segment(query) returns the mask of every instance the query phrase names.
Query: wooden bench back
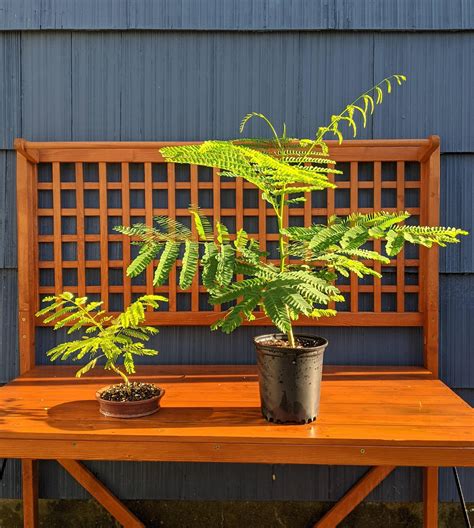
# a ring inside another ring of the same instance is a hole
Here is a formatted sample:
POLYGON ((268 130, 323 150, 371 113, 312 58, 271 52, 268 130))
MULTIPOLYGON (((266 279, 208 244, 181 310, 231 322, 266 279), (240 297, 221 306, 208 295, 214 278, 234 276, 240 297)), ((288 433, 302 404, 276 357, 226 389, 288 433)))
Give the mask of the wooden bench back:
MULTIPOLYGON (((196 279, 189 292, 181 292, 176 284, 176 270, 172 273, 169 285, 153 289, 151 266, 141 278, 131 280, 124 273, 134 254, 128 238, 112 230, 113 226, 143 221, 151 224, 154 215, 165 215, 189 222, 188 204, 199 204, 205 215, 228 224, 231 232, 243 228, 260 240, 261 248, 272 255, 277 239, 275 218, 252 186, 241 180, 220 179, 217 171, 193 166, 180 166, 164 162, 159 150, 161 146, 182 143, 120 142, 29 142, 19 138, 15 143, 17 154, 18 247, 21 372, 25 372, 35 365, 35 329, 42 323, 33 316, 43 296, 67 290, 79 295, 102 297, 106 310, 118 310, 143 293, 160 292, 169 298, 168 311, 149 313, 148 323, 160 325, 207 325, 219 316, 222 308, 209 306, 202 288, 196 279)), ((353 211, 366 213, 382 209, 391 211, 408 210, 420 224, 437 225, 439 217, 439 138, 433 136, 423 140, 373 140, 347 141, 342 145, 329 141, 332 157, 345 172, 336 178, 338 189, 315 194, 299 207, 289 208, 290 225, 310 225, 334 214, 346 215, 353 211)), ((424 365, 436 376, 438 367, 438 251, 412 248, 401 253, 388 265, 375 264, 376 269, 385 272, 383 280, 359 280, 354 276, 340 288, 346 294, 347 302, 336 317, 317 321, 300 320, 298 324, 330 326, 416 326, 424 328, 424 365)), ((250 324, 269 325, 268 319, 258 317, 250 324)), ((374 241, 375 249, 380 250, 380 241, 374 241)))

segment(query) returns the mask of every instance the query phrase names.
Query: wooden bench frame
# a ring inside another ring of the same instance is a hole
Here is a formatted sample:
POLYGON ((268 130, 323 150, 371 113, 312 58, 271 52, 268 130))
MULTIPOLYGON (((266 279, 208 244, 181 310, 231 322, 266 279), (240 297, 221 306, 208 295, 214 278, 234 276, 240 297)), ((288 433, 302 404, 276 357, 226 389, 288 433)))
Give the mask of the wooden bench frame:
MULTIPOLYGON (((61 189, 85 188, 82 172, 82 162, 99 163, 99 182, 94 187, 100 190, 100 217, 101 233, 97 239, 106 255, 110 237, 107 233, 107 190, 106 163, 121 163, 123 184, 128 189, 133 187, 129 180, 129 163, 144 163, 144 183, 136 186, 145 191, 144 215, 149 223, 155 212, 151 203, 151 193, 154 188, 164 188, 151 180, 152 163, 164 162, 158 149, 166 143, 89 143, 29 142, 19 138, 15 143, 17 159, 19 324, 20 375, 26 376, 37 369, 35 358, 35 332, 40 323, 33 316, 39 305, 39 293, 49 293, 49 289, 39 287, 38 225, 38 190, 47 189, 53 192, 53 207, 48 211, 54 222, 53 244, 55 284, 53 291, 62 291, 61 243, 68 238, 61 235, 61 189), (75 163, 76 183, 62 184, 60 176, 60 163, 75 163), (37 183, 39 163, 52 163, 52 181, 46 184, 37 183)), ((422 140, 385 140, 347 141, 341 146, 330 141, 331 155, 337 162, 350 162, 350 180, 339 185, 350 192, 350 210, 357 210, 358 189, 371 187, 374 191, 373 210, 381 209, 381 189, 385 187, 396 190, 396 210, 405 209, 405 188, 419 188, 420 204, 416 211, 422 224, 437 225, 439 221, 440 150, 438 136, 422 140), (374 163, 373 182, 358 182, 357 170, 359 162, 374 163), (420 163, 420 181, 407 183, 404 179, 405 162, 420 163), (392 183, 382 182, 382 165, 385 161, 396 163, 396 176, 392 183)), ((390 288, 398 300, 396 312, 383 312, 380 300, 383 287, 377 279, 371 290, 375 299, 374 313, 358 312, 359 285, 355 277, 350 280, 350 313, 341 313, 335 318, 316 323, 302 320, 301 324, 356 326, 417 326, 423 328, 424 342, 423 368, 413 370, 393 367, 390 372, 426 379, 438 377, 438 251, 421 249, 417 265, 419 270, 418 299, 418 312, 406 312, 403 304, 405 289, 403 277, 406 265, 414 264, 401 253, 393 263, 397 270, 397 286, 390 288)), ((318 456, 311 450, 310 463, 361 464, 375 466, 314 526, 321 527, 335 526, 351 511, 398 465, 416 465, 424 467, 424 526, 437 527, 438 485, 438 465, 474 465, 474 458, 471 451, 451 449, 426 450, 406 448, 375 447, 364 457, 365 449, 355 445, 353 450, 327 445, 318 456)), ((68 443, 57 441, 65 457, 57 461, 125 526, 143 526, 104 485, 99 482, 77 459, 97 459, 101 454, 88 455, 86 444, 74 443, 75 459, 68 443)), ((135 455, 136 460, 194 460, 275 463, 300 463, 294 457, 295 446, 289 444, 276 450, 271 461, 268 454, 257 455, 251 448, 232 453, 225 449, 216 452, 216 445, 202 446, 200 455, 195 458, 186 446, 177 443, 173 451, 159 456, 135 455)), ((32 444, 29 458, 10 442, 0 439, 0 448, 5 456, 22 458, 22 468, 25 526, 38 527, 37 506, 38 490, 37 459, 52 457, 32 444)), ((171 280, 171 285, 164 293, 170 296, 170 313, 148 314, 149 322, 161 325, 206 324, 219 316, 219 307, 213 312, 200 312, 196 297, 199 293, 199 284, 193 283, 191 310, 185 313, 176 312, 176 288, 171 280)), ((85 205, 80 197, 72 214, 78 218, 77 242, 78 294, 87 293, 85 282, 84 227, 85 205)), ((190 185, 176 183, 174 166, 169 163, 167 188, 173 195, 167 209, 157 212, 175 217, 178 213, 174 200, 174 187, 190 189, 191 201, 197 204, 199 187, 197 167, 190 167, 190 185)), ((226 186, 214 171, 212 181, 204 187, 212 190, 215 199, 213 210, 205 212, 219 218, 220 190, 226 186)), ((272 235, 266 233, 265 221, 266 207, 258 206, 260 242, 263 248, 272 235)), ((130 221, 132 212, 128 198, 123 194, 122 208, 112 212, 121 216, 125 225, 130 221)), ((298 211, 310 223, 313 214, 320 212, 308 202, 298 211)), ((334 193, 330 191, 324 214, 340 213, 334 203, 334 193)), ((238 180, 233 184, 239 204, 248 185, 238 180)), ((231 212, 236 218, 236 228, 242 227, 244 212, 236 206, 231 212)), ((125 303, 129 301, 132 289, 129 280, 125 279, 123 289, 125 303)), ((101 254, 101 272, 107 276, 109 262, 101 254)), ((130 261, 130 251, 124 247, 123 267, 130 261)), ((148 272, 146 291, 152 291, 151 278, 148 272)), ((107 282, 99 290, 107 296, 109 287, 107 282)), ((258 317, 256 324, 268 324, 267 320, 258 317)))

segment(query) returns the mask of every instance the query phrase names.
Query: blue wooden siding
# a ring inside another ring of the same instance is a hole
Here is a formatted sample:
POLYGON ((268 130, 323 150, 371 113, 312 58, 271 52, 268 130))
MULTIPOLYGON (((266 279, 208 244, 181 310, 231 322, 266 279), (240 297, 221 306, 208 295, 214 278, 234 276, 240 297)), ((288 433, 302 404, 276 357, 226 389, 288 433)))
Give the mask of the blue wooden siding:
MULTIPOLYGON (((335 111, 387 73, 405 72, 410 81, 392 94, 371 120, 361 137, 421 137, 438 133, 442 139, 442 221, 447 224, 461 225, 473 232, 474 148, 472 87, 474 67, 474 5, 468 0, 442 0, 430 2, 356 0, 201 0, 169 0, 161 2, 146 0, 0 0, 0 321, 0 382, 9 380, 17 374, 15 177, 14 137, 42 140, 174 140, 235 137, 241 116, 252 110, 267 112, 277 123, 285 121, 293 135, 308 136, 335 111)), ((96 463, 89 466, 123 498, 141 498, 336 500, 364 468, 189 464, 96 463)), ((474 249, 472 238, 441 253, 441 377, 471 404, 474 400, 474 363, 471 350, 474 309, 474 249)), ((332 340, 327 362, 419 364, 420 360, 420 335, 414 330, 328 328, 322 331, 332 340)), ((165 363, 253 362, 249 337, 256 330, 245 328, 229 337, 201 328, 163 328, 157 340, 161 351, 158 361, 165 363)), ((420 470, 398 469, 370 498, 393 501, 420 500, 420 470)), ((40 492, 46 497, 85 497, 84 492, 53 462, 43 463, 40 492)), ((0 487, 0 497, 19 496, 19 463, 10 463, 0 487)), ((451 473, 442 471, 440 489, 443 500, 456 499, 451 473)), ((38 358, 44 361, 43 351, 54 338, 45 330, 38 331, 38 358)), ((468 499, 474 501, 474 474, 469 470, 462 472, 468 499)), ((264 133, 257 126, 251 132, 264 133)))
POLYGON ((198 0, 0 0, 0 30, 40 30, 63 29, 86 30, 127 30, 131 29, 176 30, 229 30, 233 31, 260 30, 268 31, 281 30, 406 30, 410 31, 471 29, 474 24, 474 6, 470 0, 422 0, 415 3, 410 0, 198 0))

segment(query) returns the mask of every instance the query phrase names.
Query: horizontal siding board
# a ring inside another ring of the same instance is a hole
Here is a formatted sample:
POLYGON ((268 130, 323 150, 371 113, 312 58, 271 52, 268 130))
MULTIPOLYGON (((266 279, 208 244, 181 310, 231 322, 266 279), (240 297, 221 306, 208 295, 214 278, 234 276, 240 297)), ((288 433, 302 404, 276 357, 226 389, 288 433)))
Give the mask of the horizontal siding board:
MULTIPOLYGON (((23 135, 31 140, 184 140, 237 137, 240 120, 248 111, 266 112, 279 128, 286 122, 289 134, 311 138, 319 125, 327 123, 331 115, 369 86, 372 81, 372 36, 307 34, 297 35, 282 33, 268 34, 132 33, 29 33, 23 35, 22 83, 23 87, 23 135), (370 59, 355 71, 350 68, 361 54, 370 59), (322 77, 330 52, 332 66, 330 72, 322 77)), ((261 123, 250 123, 248 134, 260 135, 269 133, 261 123)), ((367 130, 360 130, 360 137, 371 137, 371 120, 367 130)))
POLYGON ((472 29, 474 25, 474 9, 470 0, 442 0, 413 2, 409 0, 258 0, 166 0, 45 0, 0 0, 0 30, 23 29, 79 30, 84 29, 100 30, 127 29, 184 30, 224 30, 231 31, 254 30, 371 30, 455 30, 472 29))
POLYGON ((72 140, 71 67, 71 34, 66 32, 42 33, 31 32, 22 34, 22 129, 24 137, 30 140, 72 140))
MULTIPOLYGON (((429 35, 410 35, 388 43, 389 36, 373 36, 366 34, 308 34, 274 33, 270 34, 126 33, 122 35, 121 62, 101 61, 98 57, 117 57, 119 36, 112 34, 91 33, 74 38, 72 51, 70 33, 48 33, 23 35, 23 134, 30 139, 117 139, 117 120, 120 120, 120 138, 126 140, 168 140, 237 137, 239 120, 249 111, 266 111, 278 126, 285 120, 291 135, 309 136, 334 113, 372 84, 372 38, 376 40, 375 78, 402 69, 403 57, 412 48, 417 50, 417 56, 432 55, 432 60, 423 61, 418 70, 413 71, 406 85, 394 91, 374 115, 374 137, 423 137, 433 133, 441 134, 443 152, 474 152, 474 137, 469 117, 474 103, 470 95, 470 70, 474 71, 474 35, 461 34, 443 35, 439 38, 429 35), (450 106, 450 112, 439 112, 451 100, 463 103, 450 106), (90 51, 89 65, 83 55, 87 47, 90 51), (449 83, 440 82, 445 75, 453 80, 449 83), (385 57, 385 48, 390 50, 389 57, 385 57), (434 42, 437 52, 430 51, 434 42), (331 55, 331 68, 326 62, 331 55), (103 53, 94 55, 95 48, 103 53)), ((267 133, 261 124, 249 127, 249 134, 267 133)), ((360 132, 360 137, 372 137, 371 122, 368 129, 360 132)))
POLYGON ((36 0, 0 0, 0 30, 24 30, 41 29, 41 2, 36 0))
POLYGON ((443 155, 441 159, 441 225, 460 227, 468 231, 471 235, 462 238, 460 244, 450 245, 440 251, 440 268, 442 272, 453 273, 474 273, 474 214, 473 210, 474 198, 474 154, 454 154, 452 155, 443 155))
POLYGON ((474 318, 474 274, 468 275, 461 275, 449 274, 441 277, 440 286, 440 373, 441 377, 448 385, 459 389, 468 388, 474 388, 474 357, 472 346, 474 339, 474 328, 473 324, 474 318))
POLYGON ((20 84, 21 76, 20 74, 21 70, 20 53, 21 43, 20 34, 15 32, 9 33, 0 33, 0 149, 7 149, 13 147, 13 139, 21 134, 21 93, 20 84))
POLYGON ((130 0, 41 0, 40 22, 42 30, 60 30, 69 29, 73 30, 128 29, 128 12, 127 5, 130 0))
POLYGON ((18 329, 17 320, 18 316, 17 299, 17 274, 16 270, 10 270, 0 269, 0 374, 0 383, 4 383, 12 379, 18 375, 19 365, 18 340, 18 329))
MULTIPOLYGON (((121 49, 121 33, 93 33, 81 32, 72 34, 72 95, 72 139, 77 141, 84 140, 107 140, 111 141, 120 140, 120 128, 121 110, 120 106, 121 88, 121 80, 130 73, 122 70, 121 49)), ((64 82, 64 91, 67 92, 69 85, 65 77, 64 82)), ((142 83, 140 76, 136 76, 133 82, 142 83)))
MULTIPOLYGON (((238 126, 244 114, 254 111, 266 113, 279 129, 285 121, 290 135, 313 136, 319 125, 327 123, 332 113, 340 110, 344 100, 348 102, 372 83, 371 61, 372 41, 371 36, 306 34, 298 35, 283 33, 267 34, 123 33, 123 70, 129 73, 124 76, 121 110, 122 140, 193 140, 211 138, 232 138, 238 136, 238 126), (351 70, 349 66, 358 60, 359 54, 370 58, 355 70, 351 70), (326 70, 328 53, 331 53, 331 70, 324 75, 320 73, 326 70)), ((249 124, 247 134, 268 135, 268 130, 260 123, 249 124)), ((361 131, 361 137, 370 137, 370 127, 368 131, 361 131)))
POLYGON ((395 90, 375 113, 374 122, 374 138, 411 138, 424 137, 434 134, 441 135, 441 152, 474 152, 474 137, 472 123, 472 116, 474 112, 474 99, 471 95, 474 82, 474 33, 389 34, 380 33, 375 35, 374 48, 375 55, 374 76, 377 81, 392 73, 404 73, 408 78, 408 82, 402 87, 395 90))
POLYGON ((9 268, 16 268, 17 264, 17 235, 16 224, 17 220, 16 211, 16 176, 15 172, 16 168, 16 157, 14 151, 0 151, 0 269, 9 268))
MULTIPOLYGON (((229 336, 220 332, 211 332, 208 327, 161 327, 158 335, 151 338, 148 344, 161 352, 156 358, 137 358, 137 363, 154 364, 254 364, 256 360, 252 336, 273 332, 272 327, 251 327, 245 326, 238 329, 229 336)), ((392 365, 422 365, 422 338, 420 328, 400 328, 387 340, 387 332, 391 329, 383 328, 315 327, 300 327, 297 332, 320 335, 328 339, 329 345, 325 353, 325 364, 392 365)), ((61 332, 54 333, 50 327, 39 327, 36 332, 37 354, 37 364, 50 364, 45 352, 67 337, 61 332)))

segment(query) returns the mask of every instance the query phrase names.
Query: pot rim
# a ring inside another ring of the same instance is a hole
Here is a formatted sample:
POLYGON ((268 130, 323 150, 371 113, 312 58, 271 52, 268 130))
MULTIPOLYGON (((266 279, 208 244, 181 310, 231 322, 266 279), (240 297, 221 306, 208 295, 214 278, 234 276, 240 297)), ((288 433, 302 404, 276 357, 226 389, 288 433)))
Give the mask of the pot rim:
POLYGON ((97 390, 95 395, 98 402, 100 403, 104 403, 108 405, 117 406, 124 406, 126 405, 132 407, 159 400, 163 397, 166 392, 164 388, 158 387, 155 385, 160 391, 159 394, 147 399, 142 400, 130 401, 115 401, 102 399, 101 396, 102 393, 113 385, 107 385, 97 390))
POLYGON ((280 347, 272 345, 267 345, 260 342, 266 338, 277 338, 286 337, 286 335, 281 332, 274 332, 276 333, 264 334, 253 337, 254 345, 259 349, 274 352, 285 353, 290 352, 294 354, 312 352, 317 352, 323 350, 327 347, 329 342, 327 339, 320 336, 305 334, 294 334, 295 337, 299 337, 311 339, 316 339, 323 342, 312 346, 296 348, 284 347, 280 347))

